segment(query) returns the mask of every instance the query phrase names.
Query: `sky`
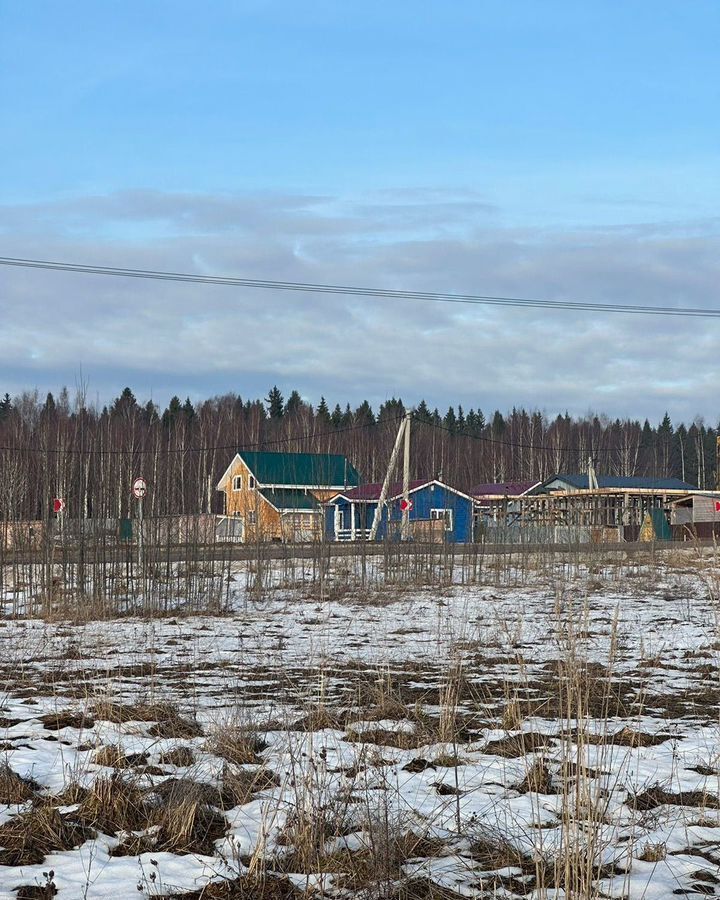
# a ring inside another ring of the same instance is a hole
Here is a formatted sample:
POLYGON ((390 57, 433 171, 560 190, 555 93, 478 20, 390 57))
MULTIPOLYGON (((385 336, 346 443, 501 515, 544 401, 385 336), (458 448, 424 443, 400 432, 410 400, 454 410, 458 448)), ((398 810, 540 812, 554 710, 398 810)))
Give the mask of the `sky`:
MULTIPOLYGON (((583 3, 547 0, 424 2, 197 2, 0 0, 0 256, 266 279, 549 299, 720 308, 720 4, 715 0, 583 3)), ((89 397, 106 403, 129 384, 139 398, 164 404, 174 394, 196 400, 231 391, 254 399, 277 383, 286 395, 295 388, 310 402, 379 403, 393 396, 446 409, 450 404, 491 410, 522 406, 554 414, 597 412, 619 417, 718 421, 719 321, 563 311, 502 309, 105 278, 0 267, 0 394, 86 385, 89 397)))

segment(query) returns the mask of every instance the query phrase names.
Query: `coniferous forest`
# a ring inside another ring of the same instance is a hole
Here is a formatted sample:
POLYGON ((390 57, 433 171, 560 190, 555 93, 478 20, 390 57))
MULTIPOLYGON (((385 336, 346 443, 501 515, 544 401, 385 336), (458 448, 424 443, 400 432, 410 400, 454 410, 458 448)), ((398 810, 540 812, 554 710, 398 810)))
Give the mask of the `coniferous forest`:
MULTIPOLYGON (((247 399, 230 392, 195 404, 174 397, 165 409, 139 399, 127 387, 109 406, 98 408, 88 404, 81 389, 71 396, 67 389, 42 397, 36 391, 0 400, 0 501, 4 520, 46 518, 53 497, 65 497, 69 517, 118 518, 130 513, 132 479, 140 474, 150 482, 146 515, 190 514, 222 510, 221 498, 214 487, 237 449, 345 453, 367 482, 382 480, 405 405, 394 398, 375 409, 366 401, 355 408, 322 400, 313 407, 294 390, 286 397, 274 386, 265 398, 247 399)), ((466 491, 478 483, 541 480, 556 472, 584 472, 591 456, 599 475, 675 476, 703 488, 715 487, 715 450, 717 429, 699 419, 689 423, 673 423, 667 415, 658 423, 593 415, 578 419, 567 414, 552 417, 517 407, 505 412, 455 406, 441 412, 422 401, 414 409, 411 464, 413 478, 439 477, 466 491)))

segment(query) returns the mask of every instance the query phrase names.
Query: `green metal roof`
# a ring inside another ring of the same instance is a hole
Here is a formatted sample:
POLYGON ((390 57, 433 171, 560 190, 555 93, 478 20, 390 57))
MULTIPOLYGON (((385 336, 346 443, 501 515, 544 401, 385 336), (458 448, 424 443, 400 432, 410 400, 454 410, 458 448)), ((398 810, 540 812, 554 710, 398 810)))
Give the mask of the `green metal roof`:
POLYGON ((317 500, 311 495, 300 490, 284 489, 277 490, 263 489, 261 493, 274 507, 280 511, 292 510, 301 511, 313 511, 320 510, 321 506, 317 500))
POLYGON ((359 484, 359 476, 356 470, 343 455, 333 454, 289 453, 250 451, 239 451, 239 455, 254 475, 260 485, 284 485, 296 487, 329 487, 336 488, 353 487, 359 484))

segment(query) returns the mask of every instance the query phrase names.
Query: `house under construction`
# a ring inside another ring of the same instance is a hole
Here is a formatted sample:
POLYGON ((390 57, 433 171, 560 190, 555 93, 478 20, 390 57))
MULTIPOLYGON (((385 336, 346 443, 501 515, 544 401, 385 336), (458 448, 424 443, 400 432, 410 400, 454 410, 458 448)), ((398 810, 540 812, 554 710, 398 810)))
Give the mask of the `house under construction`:
POLYGON ((693 486, 676 478, 622 477, 595 475, 591 468, 590 474, 556 474, 508 501, 504 506, 504 519, 487 532, 496 534, 496 540, 511 539, 521 533, 528 539, 559 541, 565 540, 596 541, 638 540, 644 523, 656 520, 656 511, 660 511, 669 523, 672 503, 697 491, 693 486))

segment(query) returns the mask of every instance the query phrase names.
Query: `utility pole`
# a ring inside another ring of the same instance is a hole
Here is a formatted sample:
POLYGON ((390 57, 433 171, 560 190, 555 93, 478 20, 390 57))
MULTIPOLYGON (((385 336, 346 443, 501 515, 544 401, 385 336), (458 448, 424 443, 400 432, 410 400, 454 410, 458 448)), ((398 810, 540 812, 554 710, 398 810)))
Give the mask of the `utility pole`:
POLYGON ((410 451, 411 414, 407 413, 405 418, 404 443, 403 478, 403 501, 402 508, 401 539, 406 542, 410 536, 410 514, 409 491, 410 451))
MULTIPOLYGON (((382 516, 382 510, 385 503, 392 475, 395 469, 403 437, 407 434, 405 446, 405 460, 403 488, 403 497, 406 498, 406 478, 408 478, 407 485, 409 491, 409 440, 411 412, 407 412, 400 424, 378 501, 370 531, 369 540, 374 542, 382 516)), ((403 510, 403 521, 404 523, 406 510, 403 510)))
POLYGON ((588 457, 588 488, 591 490, 598 490, 598 484, 597 477, 595 472, 594 465, 592 457, 588 457))

